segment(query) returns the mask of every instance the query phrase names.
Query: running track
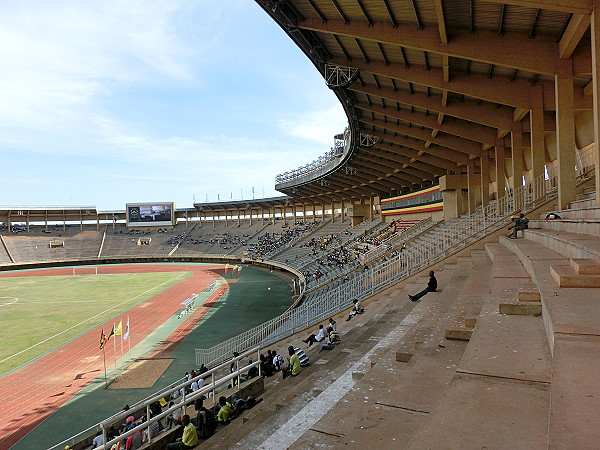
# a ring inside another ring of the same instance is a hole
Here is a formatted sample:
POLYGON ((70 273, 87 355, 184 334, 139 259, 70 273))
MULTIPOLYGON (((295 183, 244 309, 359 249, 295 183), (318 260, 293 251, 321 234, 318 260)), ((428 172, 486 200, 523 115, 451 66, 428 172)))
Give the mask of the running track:
MULTIPOLYGON (((112 321, 95 328, 0 379, 0 396, 2 403, 0 414, 0 448, 8 448, 16 443, 37 425, 90 383, 93 379, 102 374, 103 368, 102 352, 99 348, 101 329, 108 333, 112 326, 112 321), (43 378, 32 374, 46 374, 43 378)), ((191 271, 193 275, 128 311, 132 331, 130 335, 132 348, 144 339, 160 325, 179 311, 181 302, 189 297, 192 293, 202 291, 210 281, 219 278, 216 269, 223 270, 221 266, 188 266, 182 265, 139 265, 99 266, 98 274, 191 271)), ((50 269, 0 274, 0 277, 13 276, 33 276, 72 275, 72 269, 50 269)), ((185 321, 166 340, 171 342, 168 352, 173 349, 173 343, 179 343, 193 327, 185 321)), ((219 289, 214 292, 205 303, 208 307, 198 308, 193 318, 194 325, 220 297, 223 291, 219 289)), ((109 366, 115 361, 111 344, 106 354, 106 364, 109 366)))

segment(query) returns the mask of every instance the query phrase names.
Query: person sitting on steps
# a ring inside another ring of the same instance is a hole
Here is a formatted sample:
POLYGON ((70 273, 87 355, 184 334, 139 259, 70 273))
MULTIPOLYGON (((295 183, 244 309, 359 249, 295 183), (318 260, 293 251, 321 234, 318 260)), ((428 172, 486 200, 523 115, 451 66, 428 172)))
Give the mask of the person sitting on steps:
POLYGON ((517 232, 523 230, 528 229, 528 225, 529 219, 527 219, 523 213, 520 213, 518 218, 514 219, 513 218, 514 224, 507 229, 511 230, 512 228, 512 233, 508 236, 512 239, 517 239, 517 232))
POLYGON ((413 296, 409 294, 409 299, 413 302, 415 302, 425 295, 430 292, 435 292, 437 289, 437 280, 435 276, 435 273, 432 269, 429 273, 429 279, 427 287, 423 290, 417 294, 413 296))
POLYGON ((329 327, 328 331, 329 335, 328 339, 326 343, 321 345, 319 352, 320 353, 324 350, 333 350, 337 344, 338 344, 342 341, 341 340, 338 334, 334 331, 332 327, 329 327))
POLYGON ((361 303, 357 300, 356 299, 352 301, 354 305, 350 311, 348 318, 345 320, 347 321, 351 320, 352 317, 357 314, 361 314, 365 312, 365 310, 361 303))
POLYGON ((316 335, 315 334, 311 334, 306 340, 303 340, 304 343, 308 343, 308 347, 311 347, 313 343, 320 342, 324 340, 328 335, 327 329, 324 328, 323 324, 319 325, 319 329, 316 335))

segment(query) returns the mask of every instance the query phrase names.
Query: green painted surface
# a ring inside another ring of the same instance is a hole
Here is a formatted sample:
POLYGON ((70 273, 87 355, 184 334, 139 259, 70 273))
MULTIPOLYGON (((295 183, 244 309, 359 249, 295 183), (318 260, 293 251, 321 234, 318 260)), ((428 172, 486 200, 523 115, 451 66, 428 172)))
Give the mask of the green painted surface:
MULTIPOLYGON (((171 355, 174 360, 152 388, 134 389, 105 390, 103 376, 97 378, 70 401, 45 420, 34 430, 12 448, 17 449, 29 449, 46 448, 57 443, 121 410, 125 404, 132 404, 183 377, 184 373, 195 367, 195 348, 209 347, 262 323, 284 312, 291 304, 291 291, 289 286, 283 279, 266 271, 244 266, 240 274, 237 282, 232 284, 228 293, 221 298, 192 332, 188 335, 171 355)), ((175 315, 155 331, 142 345, 148 352, 157 343, 178 326, 180 322, 175 315)), ((231 278, 230 270, 227 278, 231 278)))

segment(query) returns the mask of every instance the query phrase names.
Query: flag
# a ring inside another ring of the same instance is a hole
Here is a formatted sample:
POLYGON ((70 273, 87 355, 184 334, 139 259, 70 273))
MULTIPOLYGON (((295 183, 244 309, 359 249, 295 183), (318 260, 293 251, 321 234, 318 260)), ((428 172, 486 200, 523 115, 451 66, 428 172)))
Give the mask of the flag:
POLYGON ((114 333, 114 327, 109 334, 108 336, 105 335, 103 330, 102 328, 101 334, 100 349, 103 349, 106 343, 114 333))
POLYGON ((100 349, 104 349, 103 348, 105 344, 108 339, 104 333, 103 329, 102 328, 101 334, 100 345, 100 349))
POLYGON ((114 330, 114 334, 117 335, 122 335, 122 321, 121 319, 119 323, 114 330))
POLYGON ((125 331, 123 337, 125 340, 129 338, 130 325, 129 322, 129 317, 128 317, 126 326, 125 331))

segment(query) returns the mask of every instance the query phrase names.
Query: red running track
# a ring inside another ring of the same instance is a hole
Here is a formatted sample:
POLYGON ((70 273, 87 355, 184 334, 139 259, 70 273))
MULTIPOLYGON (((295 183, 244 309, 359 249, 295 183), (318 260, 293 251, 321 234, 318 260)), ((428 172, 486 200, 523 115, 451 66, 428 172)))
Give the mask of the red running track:
MULTIPOLYGON (((37 425, 85 387, 103 371, 102 352, 99 348, 101 329, 108 333, 112 327, 112 321, 101 325, 70 341, 55 350, 0 378, 0 396, 3 406, 0 412, 0 448, 8 448, 16 443, 37 425), (31 374, 45 374, 42 378, 31 374)), ((130 319, 131 331, 130 336, 132 348, 144 339, 160 325, 180 310, 180 303, 193 293, 203 290, 209 282, 219 277, 216 270, 224 270, 219 266, 187 266, 183 265, 137 265, 103 266, 98 268, 98 274, 191 271, 191 276, 131 309, 127 313, 130 319)), ((62 268, 0 274, 0 277, 66 275, 72 275, 72 269, 62 268)), ((170 351, 194 328, 184 321, 168 338, 170 351)), ((106 352, 106 363, 109 367, 120 354, 114 355, 110 342, 106 352)), ((198 308, 192 317, 194 324, 208 311, 209 307, 198 308)), ((211 306, 222 294, 222 288, 214 292, 205 303, 211 306)))

